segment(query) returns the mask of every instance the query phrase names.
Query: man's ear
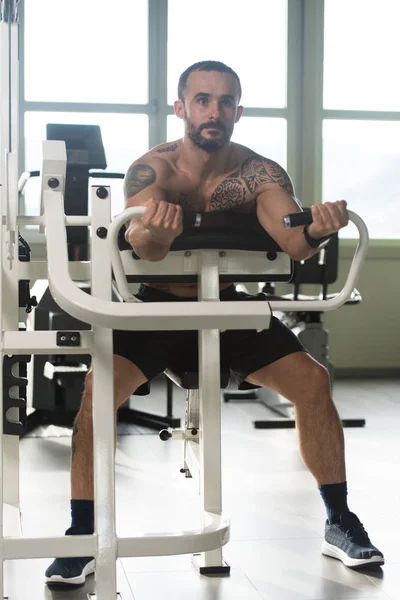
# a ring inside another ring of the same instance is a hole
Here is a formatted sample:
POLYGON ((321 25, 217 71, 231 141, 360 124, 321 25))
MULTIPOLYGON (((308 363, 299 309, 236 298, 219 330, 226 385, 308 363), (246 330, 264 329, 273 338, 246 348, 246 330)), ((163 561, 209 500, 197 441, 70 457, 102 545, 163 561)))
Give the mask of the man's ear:
POLYGON ((235 123, 237 123, 240 119, 243 113, 243 106, 238 106, 236 114, 235 123))
POLYGON ((181 119, 184 119, 185 113, 184 103, 180 100, 178 100, 174 102, 174 111, 176 116, 181 119))

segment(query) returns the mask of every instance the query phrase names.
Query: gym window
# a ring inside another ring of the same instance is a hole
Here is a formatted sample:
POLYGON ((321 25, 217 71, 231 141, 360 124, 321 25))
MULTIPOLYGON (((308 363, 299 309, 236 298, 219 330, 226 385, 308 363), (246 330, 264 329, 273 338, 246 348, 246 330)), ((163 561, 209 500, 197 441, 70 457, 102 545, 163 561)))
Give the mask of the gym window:
MULTIPOLYGON (((383 239, 399 238, 398 209, 400 198, 400 184, 398 174, 400 151, 398 141, 400 133, 400 79, 393 75, 397 72, 400 41, 398 34, 398 24, 400 20, 400 5, 398 0, 382 0, 379 4, 371 0, 325 0, 324 31, 323 150, 323 200, 328 201, 342 197, 351 199, 351 208, 362 216, 368 226, 371 237, 383 239)), ((341 233, 341 237, 350 237, 352 232, 350 226, 341 233)))
POLYGON ((188 0, 168 0, 168 47, 167 92, 169 116, 167 130, 169 140, 182 137, 183 125, 173 114, 173 105, 177 92, 177 83, 180 75, 189 65, 202 60, 215 59, 224 62, 237 72, 241 80, 243 95, 241 101, 245 108, 244 115, 235 128, 232 140, 249 147, 260 153, 272 158, 285 167, 287 162, 287 22, 287 2, 279 0, 251 0, 244 10, 237 10, 233 4, 226 1, 202 0, 201 10, 188 10, 188 0), (268 35, 264 34, 266 23, 274 23, 274 27, 268 27, 268 35), (272 69, 266 59, 269 55, 274 57, 272 69))
MULTIPOLYGON (((237 71, 242 81, 244 115, 236 127, 233 139, 277 161, 286 168, 294 181, 297 195, 305 205, 344 198, 367 222, 371 237, 381 241, 400 238, 394 210, 399 201, 400 191, 396 169, 400 152, 396 143, 400 119, 400 85, 394 74, 400 44, 395 28, 400 16, 399 0, 381 0, 378 11, 375 0, 248 0, 241 11, 228 0, 205 0, 194 10, 188 10, 188 0, 121 0, 114 5, 105 0, 20 0, 21 45, 20 158, 21 169, 40 169, 40 140, 45 137, 46 122, 98 123, 101 127, 109 171, 126 172, 131 161, 156 144, 181 137, 183 124, 172 114, 179 74, 196 60, 213 59, 224 61, 237 71)), ((28 184, 21 210, 29 214, 38 213, 39 201, 33 182, 28 184)), ((124 206, 119 182, 112 193, 116 212, 124 206)), ((350 227, 341 232, 341 237, 354 237, 354 230, 350 227)))
POLYGON ((25 97, 26 101, 123 104, 148 104, 148 0, 120 0, 114 3, 104 0, 25 0, 25 97))

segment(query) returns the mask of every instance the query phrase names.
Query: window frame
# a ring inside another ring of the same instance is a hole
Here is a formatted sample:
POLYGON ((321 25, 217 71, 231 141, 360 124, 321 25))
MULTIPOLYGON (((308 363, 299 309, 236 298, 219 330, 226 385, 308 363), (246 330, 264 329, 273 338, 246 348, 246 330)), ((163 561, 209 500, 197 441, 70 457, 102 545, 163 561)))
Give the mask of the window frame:
MULTIPOLYGON (((324 119, 400 120, 400 112, 340 110, 323 109, 323 69, 325 0, 288 0, 287 55, 287 108, 275 108, 245 107, 245 116, 250 117, 279 117, 287 120, 287 169, 295 185, 296 194, 305 206, 321 203, 322 198, 323 154, 322 128, 324 119)), ((148 0, 149 19, 148 24, 149 46, 149 99, 147 104, 125 104, 41 102, 26 101, 24 91, 24 0, 20 0, 19 7, 20 37, 19 102, 19 159, 20 171, 24 171, 25 153, 24 127, 25 113, 35 111, 147 114, 149 121, 149 144, 150 148, 166 140, 167 116, 174 114, 173 107, 167 101, 168 0, 148 0)), ((400 248, 400 239, 374 239, 370 241, 371 248, 400 248)), ((345 239, 340 243, 345 247, 354 247, 355 240, 345 239)), ((25 207, 20 206, 22 214, 25 207)))
POLYGON ((96 103, 62 102, 30 101, 25 100, 25 49, 24 38, 25 16, 25 0, 21 0, 19 4, 19 159, 20 171, 24 172, 25 156, 25 144, 24 125, 26 112, 75 112, 129 114, 146 114, 152 122, 149 133, 149 146, 156 145, 157 129, 154 125, 154 115, 157 111, 157 98, 160 93, 161 87, 155 73, 156 64, 154 58, 160 55, 159 41, 154 26, 159 4, 164 4, 166 0, 148 0, 149 6, 149 98, 148 104, 96 103))
MULTIPOLYGON (((305 95, 312 96, 311 91, 315 89, 318 102, 315 108, 314 118, 309 114, 310 122, 314 121, 314 130, 319 139, 309 142, 309 151, 312 151, 314 158, 311 170, 314 175, 314 198, 322 198, 323 168, 323 143, 322 136, 323 122, 329 119, 373 121, 400 121, 400 111, 381 111, 334 109, 324 109, 323 104, 323 72, 324 50, 325 0, 305 0, 305 24, 315 17, 315 29, 309 30, 309 37, 305 34, 308 57, 305 58, 304 66, 306 70, 310 68, 310 63, 314 60, 314 71, 308 74, 309 84, 305 90, 305 95)), ((390 258, 399 256, 400 239, 390 238, 371 238, 369 242, 369 257, 380 258, 385 257, 390 258), (382 256, 382 249, 386 250, 382 256)), ((356 240, 348 238, 341 241, 341 247, 354 249, 356 240)))

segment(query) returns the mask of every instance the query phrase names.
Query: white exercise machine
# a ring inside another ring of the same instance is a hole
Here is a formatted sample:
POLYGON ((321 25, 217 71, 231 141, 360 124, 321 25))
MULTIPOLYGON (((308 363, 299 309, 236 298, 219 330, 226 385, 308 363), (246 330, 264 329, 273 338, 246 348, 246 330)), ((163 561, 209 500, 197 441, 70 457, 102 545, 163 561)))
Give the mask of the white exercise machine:
MULTIPOLYGON (((239 281, 252 274, 257 281, 290 278, 291 264, 289 257, 275 249, 271 253, 265 233, 265 248, 256 250, 246 241, 247 250, 237 245, 233 234, 231 244, 218 243, 218 233, 207 247, 176 249, 160 262, 134 261, 131 251, 118 249, 117 238, 121 225, 143 212, 142 208, 130 208, 111 221, 110 187, 91 187, 91 217, 64 216, 64 200, 67 157, 64 142, 43 141, 43 159, 41 171, 41 214, 35 217, 23 217, 18 215, 18 129, 18 79, 16 2, 0 0, 1 11, 1 208, 1 275, 0 279, 1 359, 20 357, 36 353, 91 354, 93 363, 94 474, 95 478, 95 531, 93 535, 40 538, 24 538, 20 525, 19 480, 19 435, 4 434, 8 424, 18 424, 21 402, 16 395, 24 383, 18 372, 10 372, 1 387, 0 457, 2 517, 0 536, 1 563, 9 559, 93 556, 96 561, 96 595, 89 598, 100 600, 117 599, 116 578, 116 558, 122 557, 192 554, 201 573, 225 573, 230 570, 223 560, 222 549, 229 539, 229 523, 222 510, 221 467, 221 391, 219 349, 219 331, 229 329, 263 329, 267 327, 273 310, 332 310, 342 305, 353 291, 367 250, 368 234, 363 221, 353 213, 349 213, 360 234, 360 241, 344 288, 333 300, 305 302, 223 302, 219 300, 219 280, 239 281), (193 531, 140 534, 134 537, 116 536, 115 517, 113 374, 112 329, 139 330, 199 330, 199 386, 190 390, 185 428, 166 434, 184 441, 183 473, 197 481, 203 509, 203 527, 193 531), (63 310, 92 326, 90 331, 39 331, 21 330, 18 311, 18 285, 20 280, 34 281, 47 278, 54 299, 63 310), (138 280, 148 277, 167 277, 198 278, 199 302, 142 303, 135 301, 126 279, 133 276, 138 280), (21 262, 18 257, 18 228, 28 224, 40 225, 46 235, 47 261, 21 262), (91 261, 68 262, 66 226, 85 225, 90 227, 91 261), (91 281, 91 294, 86 293, 76 284, 80 281, 91 281), (112 287, 117 290, 123 302, 112 301, 112 287), (3 404, 7 395, 11 404, 3 404), (99 235, 105 228, 107 236, 99 235)), ((2 568, 0 573, 0 598, 4 598, 2 568)))

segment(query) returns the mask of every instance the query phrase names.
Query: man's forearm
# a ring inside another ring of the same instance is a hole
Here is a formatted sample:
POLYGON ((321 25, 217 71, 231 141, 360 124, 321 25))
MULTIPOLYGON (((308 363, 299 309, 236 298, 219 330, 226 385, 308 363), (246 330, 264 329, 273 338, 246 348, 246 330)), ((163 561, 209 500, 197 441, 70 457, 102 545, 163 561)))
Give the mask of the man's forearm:
MULTIPOLYGON (((294 260, 298 261, 302 260, 306 260, 316 254, 321 250, 321 246, 314 248, 311 247, 304 236, 303 227, 298 227, 293 233, 288 243, 288 247, 286 249, 287 254, 294 260)), ((320 241, 323 243, 323 240, 320 241)))
POLYGON ((157 241, 153 239, 151 232, 144 227, 138 224, 131 230, 129 237, 129 242, 137 255, 144 260, 153 261, 159 261, 166 257, 170 249, 173 239, 170 243, 157 241))

